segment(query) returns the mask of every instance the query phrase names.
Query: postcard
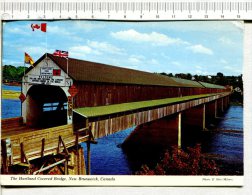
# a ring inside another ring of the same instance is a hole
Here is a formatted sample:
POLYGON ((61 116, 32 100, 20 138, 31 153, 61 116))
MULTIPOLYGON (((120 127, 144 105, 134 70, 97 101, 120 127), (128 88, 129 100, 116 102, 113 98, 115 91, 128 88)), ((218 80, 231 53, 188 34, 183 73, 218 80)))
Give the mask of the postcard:
POLYGON ((242 186, 244 177, 244 128, 243 123, 244 101, 243 73, 244 45, 244 21, 150 21, 146 22, 69 20, 50 21, 44 20, 25 20, 23 21, 2 21, 2 59, 1 136, 1 184, 7 186, 181 186, 242 186))

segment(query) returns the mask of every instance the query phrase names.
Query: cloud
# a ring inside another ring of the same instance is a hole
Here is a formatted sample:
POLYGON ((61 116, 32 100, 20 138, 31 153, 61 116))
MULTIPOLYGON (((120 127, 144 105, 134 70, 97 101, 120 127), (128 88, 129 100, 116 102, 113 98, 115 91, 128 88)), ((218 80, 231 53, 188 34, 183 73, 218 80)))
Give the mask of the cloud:
POLYGON ((19 29, 21 28, 16 27, 14 28, 10 28, 7 30, 9 34, 10 33, 24 35, 28 35, 30 34, 26 31, 19 29))
POLYGON ((122 40, 127 41, 138 43, 149 43, 155 46, 159 46, 176 45, 187 45, 187 47, 186 48, 194 53, 198 53, 210 55, 213 55, 213 51, 210 49, 200 44, 198 44, 194 45, 188 42, 178 38, 173 38, 161 33, 156 32, 146 33, 141 33, 133 29, 129 29, 129 30, 115 32, 111 32, 111 36, 114 38, 122 40))
POLYGON ((87 55, 101 55, 105 53, 116 54, 122 55, 124 52, 123 50, 113 45, 106 42, 91 41, 89 39, 85 45, 74 46, 69 48, 69 52, 71 53, 71 57, 81 58, 81 59, 87 55))
POLYGON ((121 49, 113 45, 106 42, 90 41, 87 42, 87 43, 89 47, 93 48, 100 51, 107 53, 118 54, 122 54, 124 53, 123 49, 121 49))
POLYGON ((28 47, 22 47, 18 49, 21 51, 26 52, 30 54, 31 55, 35 55, 40 57, 45 53, 47 52, 50 53, 53 51, 49 48, 36 46, 30 46, 28 47))
POLYGON ((5 33, 8 34, 8 33, 12 34, 21 35, 31 35, 30 32, 31 34, 32 30, 30 26, 30 24, 26 24, 24 25, 15 25, 15 27, 11 25, 5 25, 5 27, 4 27, 6 31, 5 33))
POLYGON ((111 32, 111 36, 117 39, 123 40, 126 41, 142 43, 143 42, 150 43, 153 45, 164 46, 172 44, 188 44, 188 43, 178 38, 171 38, 164 34, 156 32, 146 33, 141 33, 133 29, 130 29, 125 31, 111 32))
POLYGON ((18 60, 14 61, 16 60, 11 60, 3 59, 3 65, 7 65, 20 66, 24 66, 24 64, 23 60, 17 61, 18 60))
POLYGON ((198 53, 210 55, 213 55, 213 51, 210 49, 205 47, 200 44, 196 44, 198 45, 192 45, 187 47, 187 49, 191 50, 193 53, 198 53))
POLYGON ((195 74, 204 75, 211 75, 211 73, 207 71, 197 70, 196 69, 195 74))
POLYGON ((88 54, 93 54, 100 55, 101 53, 97 51, 92 49, 91 47, 84 45, 82 46, 74 46, 69 48, 69 52, 71 56, 71 57, 76 58, 84 59, 82 58, 84 57, 88 54))

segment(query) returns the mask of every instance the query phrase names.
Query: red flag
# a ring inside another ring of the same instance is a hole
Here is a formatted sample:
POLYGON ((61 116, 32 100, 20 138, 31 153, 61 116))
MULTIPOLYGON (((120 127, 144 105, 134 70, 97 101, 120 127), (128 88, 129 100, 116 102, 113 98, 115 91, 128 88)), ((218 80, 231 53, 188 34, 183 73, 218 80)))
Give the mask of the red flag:
POLYGON ((42 32, 46 32, 47 30, 47 23, 43 23, 39 24, 31 24, 32 31, 35 31, 33 30, 38 29, 39 31, 39 28, 42 32))
POLYGON ((52 54, 55 56, 61 57, 68 58, 68 51, 65 51, 57 50, 52 54))

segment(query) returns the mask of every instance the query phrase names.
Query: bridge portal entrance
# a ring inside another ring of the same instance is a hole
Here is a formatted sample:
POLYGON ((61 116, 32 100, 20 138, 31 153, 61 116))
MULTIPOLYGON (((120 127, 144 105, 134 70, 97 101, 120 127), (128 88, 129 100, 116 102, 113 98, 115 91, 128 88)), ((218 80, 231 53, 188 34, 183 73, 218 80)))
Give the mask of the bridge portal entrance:
POLYGON ((26 109, 26 124, 31 127, 38 128, 48 128, 67 124, 67 98, 65 92, 59 86, 43 85, 33 85, 28 91, 26 96, 27 100, 26 109))

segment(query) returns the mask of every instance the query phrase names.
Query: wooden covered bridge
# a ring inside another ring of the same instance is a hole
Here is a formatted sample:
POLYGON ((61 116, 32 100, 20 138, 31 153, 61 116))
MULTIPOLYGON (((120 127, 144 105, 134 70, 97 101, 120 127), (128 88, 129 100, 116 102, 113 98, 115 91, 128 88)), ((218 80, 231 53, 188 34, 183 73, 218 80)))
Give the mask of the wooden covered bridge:
POLYGON ((170 121, 165 130, 164 136, 167 143, 181 145, 181 125, 192 125, 203 130, 210 119, 214 118, 228 106, 229 101, 230 89, 220 86, 207 83, 169 77, 157 74, 123 68, 92 62, 69 58, 56 57, 51 54, 44 54, 34 65, 27 70, 22 81, 22 92, 20 96, 22 104, 22 117, 2 120, 2 159, 1 168, 3 173, 18 173, 25 170, 31 174, 49 174, 50 169, 56 166, 64 174, 86 174, 90 174, 90 143, 96 143, 95 139, 111 134, 124 129, 157 120, 167 116, 171 116, 170 121), (83 152, 79 144, 87 141, 87 156, 88 164, 86 169, 83 152))

